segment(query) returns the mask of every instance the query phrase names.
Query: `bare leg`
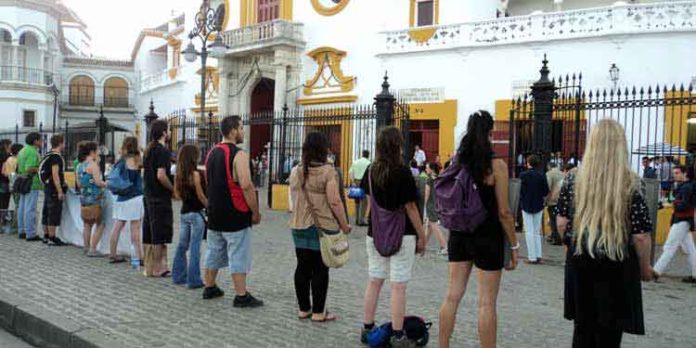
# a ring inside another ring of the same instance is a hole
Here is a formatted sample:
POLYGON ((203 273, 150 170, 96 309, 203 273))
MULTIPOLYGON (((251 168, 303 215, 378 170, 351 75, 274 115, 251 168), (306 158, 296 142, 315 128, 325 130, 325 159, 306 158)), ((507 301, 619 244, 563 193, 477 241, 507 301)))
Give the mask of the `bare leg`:
POLYGON ((231 275, 236 295, 241 296, 242 296, 246 295, 247 291, 246 284, 246 276, 248 276, 244 273, 235 273, 231 275))
POLYGON ((142 261, 143 259, 143 253, 141 243, 141 224, 140 220, 135 220, 130 222, 131 230, 131 242, 138 258, 142 261))
POLYGON ((397 283, 391 283, 391 299, 390 303, 392 324, 392 328, 395 330, 403 330, 403 325, 405 313, 406 301, 405 297, 407 284, 406 282, 399 282, 397 283))
POLYGON ((445 299, 440 309, 439 318, 440 325, 439 330, 439 346, 442 348, 448 348, 450 339, 453 331, 456 320, 456 314, 460 303, 465 293, 472 268, 472 262, 451 262, 449 265, 449 276, 447 294, 445 299))
POLYGON ((43 227, 44 235, 45 238, 50 236, 50 235, 49 231, 48 226, 44 225, 43 227))
POLYGON ((118 242, 120 235, 120 233, 125 224, 125 221, 119 220, 115 220, 114 223, 113 229, 110 238, 110 256, 114 259, 117 255, 117 248, 118 242))
POLYGON ((384 279, 371 278, 368 283, 365 293, 364 302, 364 324, 373 324, 375 316, 377 304, 380 292, 384 282, 384 279))
POLYGON ((49 237, 55 237, 56 235, 56 226, 44 226, 44 228, 49 237))
POLYGON ((152 246, 153 250, 153 276, 157 277, 162 275, 166 270, 166 268, 163 261, 165 257, 164 253, 165 245, 161 244, 156 244, 152 246))
POLYGON ((497 303, 497 298, 502 271, 479 271, 479 294, 478 298, 479 310, 479 325, 478 329, 482 348, 492 348, 496 347, 497 331, 497 313, 496 309, 497 303))
POLYGON ((206 287, 214 287, 216 284, 216 280, 218 272, 218 270, 216 269, 206 269, 204 275, 204 282, 206 287))
POLYGON ((447 247, 447 241, 442 231, 439 227, 439 225, 435 222, 431 221, 430 224, 430 229, 435 235, 439 242, 441 248, 443 248, 443 249, 447 247))
POLYGON ((83 222, 84 227, 83 232, 83 247, 85 251, 89 250, 91 243, 90 244, 92 228, 93 225, 85 222, 83 222))
POLYGON ((95 234, 91 242, 91 251, 96 252, 98 244, 100 243, 105 227, 104 223, 99 223, 96 228, 95 234))

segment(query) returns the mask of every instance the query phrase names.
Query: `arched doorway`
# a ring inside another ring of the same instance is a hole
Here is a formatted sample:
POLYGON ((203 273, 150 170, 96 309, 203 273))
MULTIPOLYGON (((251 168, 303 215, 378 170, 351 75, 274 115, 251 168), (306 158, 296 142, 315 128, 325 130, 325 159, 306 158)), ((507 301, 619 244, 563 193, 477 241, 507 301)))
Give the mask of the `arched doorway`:
POLYGON ((249 149, 252 158, 261 155, 265 149, 265 145, 271 141, 271 126, 269 122, 259 120, 271 118, 274 110, 274 95, 275 85, 272 79, 262 78, 258 83, 253 90, 251 96, 250 107, 251 116, 250 139, 249 149))

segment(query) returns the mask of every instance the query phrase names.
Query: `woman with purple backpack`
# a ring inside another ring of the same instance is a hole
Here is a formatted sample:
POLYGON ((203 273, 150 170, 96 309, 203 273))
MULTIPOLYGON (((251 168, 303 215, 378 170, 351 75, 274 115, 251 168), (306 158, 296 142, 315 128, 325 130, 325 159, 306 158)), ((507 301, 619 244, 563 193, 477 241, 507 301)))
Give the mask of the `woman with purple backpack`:
POLYGON ((375 326, 375 315, 379 294, 386 278, 389 277, 391 284, 391 323, 393 334, 390 338, 390 346, 395 348, 402 347, 415 347, 415 342, 406 337, 404 330, 404 318, 406 303, 406 286, 411 277, 413 265, 417 253, 422 255, 425 249, 425 235, 417 205, 418 195, 415 181, 409 168, 404 164, 402 155, 403 138, 400 130, 394 127, 386 127, 381 130, 377 139, 375 161, 368 168, 361 182, 361 186, 367 194, 371 212, 366 243, 369 279, 364 300, 364 325, 361 336, 362 343, 367 343, 367 335, 375 326))
POLYGON ((516 267, 519 245, 514 231, 513 218, 508 202, 508 168, 504 161, 494 158, 491 141, 494 122, 492 117, 487 111, 479 111, 469 117, 466 134, 461 141, 456 157, 452 161, 452 168, 457 165, 464 170, 473 181, 473 193, 477 191, 485 211, 483 222, 473 227, 473 231, 451 231, 448 244, 449 260, 449 282, 447 294, 440 310, 439 346, 447 348, 455 325, 457 310, 465 292, 473 266, 478 268, 479 287, 478 292, 479 321, 478 328, 482 348, 495 347, 497 326, 496 304, 502 269, 512 270, 516 267), (506 236, 512 247, 512 256, 509 264, 505 265, 505 242, 506 236))

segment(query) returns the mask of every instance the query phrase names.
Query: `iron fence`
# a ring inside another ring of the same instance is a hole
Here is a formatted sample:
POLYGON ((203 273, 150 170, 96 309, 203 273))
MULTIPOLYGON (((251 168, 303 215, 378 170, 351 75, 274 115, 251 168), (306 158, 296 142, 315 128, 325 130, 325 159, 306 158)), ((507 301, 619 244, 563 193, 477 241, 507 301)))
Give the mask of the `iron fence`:
POLYGON ((561 77, 548 81, 548 90, 552 91, 549 98, 544 98, 544 91, 539 92, 539 82, 544 82, 543 76, 531 93, 512 101, 510 115, 508 163, 514 176, 523 169, 525 154, 541 154, 545 161, 553 160, 559 163, 577 163, 581 161, 586 143, 593 125, 605 118, 616 120, 624 127, 629 149, 631 166, 638 173, 642 173, 641 159, 645 156, 661 161, 666 160, 694 166, 693 155, 696 151, 696 96, 694 86, 674 85, 636 86, 605 89, 585 89, 582 85, 582 74, 561 77))

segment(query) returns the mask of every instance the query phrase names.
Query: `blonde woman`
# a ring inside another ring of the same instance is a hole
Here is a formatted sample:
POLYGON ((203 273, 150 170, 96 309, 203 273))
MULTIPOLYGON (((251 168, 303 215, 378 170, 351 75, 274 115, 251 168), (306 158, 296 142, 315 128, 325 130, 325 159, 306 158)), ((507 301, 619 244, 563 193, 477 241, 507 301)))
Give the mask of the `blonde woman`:
POLYGON ((565 318, 576 321, 572 347, 620 347, 623 332, 640 335, 645 334, 640 281, 652 280, 652 270, 650 263, 650 238, 648 234, 652 229, 647 206, 640 192, 640 178, 629 169, 629 158, 624 130, 616 121, 606 119, 598 122, 592 129, 581 167, 567 178, 561 191, 557 208, 557 220, 559 231, 564 232, 564 241, 568 246, 565 275, 565 318))

